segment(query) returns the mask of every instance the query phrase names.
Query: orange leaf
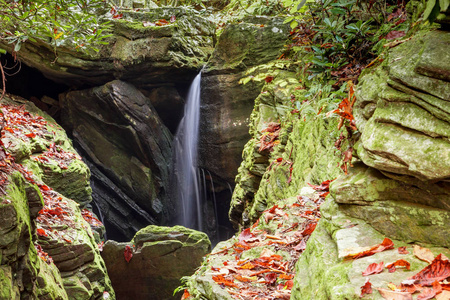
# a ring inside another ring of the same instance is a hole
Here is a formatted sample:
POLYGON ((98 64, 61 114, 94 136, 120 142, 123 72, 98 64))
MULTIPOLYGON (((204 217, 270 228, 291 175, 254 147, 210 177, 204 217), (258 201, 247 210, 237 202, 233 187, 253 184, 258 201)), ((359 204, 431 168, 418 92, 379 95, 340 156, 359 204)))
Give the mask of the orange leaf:
POLYGON ((372 294, 373 290, 372 289, 372 285, 369 281, 369 278, 367 278, 365 283, 362 287, 361 285, 361 297, 362 297, 366 294, 372 294))
POLYGON ((379 262, 381 263, 373 263, 368 266, 365 271, 362 272, 362 275, 365 276, 371 275, 373 274, 377 274, 382 272, 384 267, 384 262, 379 262))
POLYGON ((239 269, 248 269, 250 270, 255 268, 255 265, 250 262, 247 263, 239 267, 239 269))
POLYGON ((231 287, 239 287, 231 280, 226 279, 224 276, 220 275, 215 275, 217 276, 212 276, 212 278, 217 284, 222 285, 228 286, 231 287))
POLYGON ((388 268, 389 272, 392 273, 396 271, 396 267, 406 267, 407 270, 410 270, 410 263, 408 261, 402 259, 395 261, 396 262, 390 264, 385 267, 388 268))
POLYGON ((187 299, 191 296, 187 289, 185 289, 182 297, 181 300, 183 300, 187 299))
POLYGON ((37 137, 36 136, 36 134, 34 133, 29 133, 24 135, 28 137, 31 138, 37 137))
POLYGON ((431 264, 434 259, 434 254, 427 248, 421 247, 417 245, 414 245, 413 252, 415 256, 421 260, 425 261, 431 264))
POLYGON ((281 279, 288 280, 293 279, 294 275, 290 274, 280 274, 279 277, 281 279))
POLYGON ((312 233, 315 229, 317 225, 317 223, 309 223, 306 227, 304 231, 303 229, 302 235, 304 236, 312 234, 312 233))
POLYGON ((38 235, 41 236, 48 236, 44 229, 40 228, 39 228, 36 230, 38 235))
POLYGON ((251 282, 252 280, 252 279, 245 277, 242 276, 238 274, 233 277, 237 280, 238 280, 242 282, 251 282))

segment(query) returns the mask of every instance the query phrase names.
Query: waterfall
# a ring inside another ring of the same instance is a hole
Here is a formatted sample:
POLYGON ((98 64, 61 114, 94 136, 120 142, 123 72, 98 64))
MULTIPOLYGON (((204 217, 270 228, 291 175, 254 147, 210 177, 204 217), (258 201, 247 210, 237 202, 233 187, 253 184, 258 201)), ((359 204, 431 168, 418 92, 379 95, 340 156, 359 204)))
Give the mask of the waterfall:
POLYGON ((175 197, 181 205, 182 212, 178 223, 186 227, 199 230, 203 230, 203 226, 201 203, 201 199, 197 174, 197 155, 199 128, 200 108, 200 91, 201 73, 199 73, 193 81, 190 87, 187 98, 184 111, 184 116, 177 130, 174 141, 174 183, 173 187, 176 193, 175 197))

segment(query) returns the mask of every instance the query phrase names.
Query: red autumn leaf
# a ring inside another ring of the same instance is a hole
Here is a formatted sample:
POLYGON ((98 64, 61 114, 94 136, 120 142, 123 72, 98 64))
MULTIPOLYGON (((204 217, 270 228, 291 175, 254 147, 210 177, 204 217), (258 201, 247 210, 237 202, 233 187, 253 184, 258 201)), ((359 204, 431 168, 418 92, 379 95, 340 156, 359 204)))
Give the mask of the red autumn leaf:
POLYGON ((187 289, 185 289, 183 294, 181 300, 185 300, 187 299, 191 296, 187 289))
POLYGON ((352 254, 348 254, 345 258, 350 259, 357 259, 363 257, 370 256, 376 253, 395 248, 393 243, 389 238, 385 238, 382 243, 374 246, 369 249, 362 252, 352 254))
POLYGON ((398 249, 398 253, 401 254, 409 254, 409 252, 410 251, 406 250, 406 246, 402 247, 399 247, 398 249))
POLYGON ((365 271, 362 272, 362 275, 365 276, 371 275, 373 274, 377 274, 382 272, 384 268, 384 262, 379 262, 381 263, 373 263, 368 266, 365 271))
POLYGON ((51 189, 46 185, 39 185, 39 188, 45 191, 49 191, 51 189))
POLYGON ((239 238, 239 242, 244 242, 250 239, 255 237, 255 236, 252 232, 251 234, 250 228, 248 228, 244 230, 240 233, 238 240, 239 238))
POLYGON ((388 268, 389 272, 392 273, 396 271, 396 267, 404 267, 408 270, 410 270, 410 263, 408 261, 402 259, 395 261, 396 262, 390 264, 385 267, 388 268))
POLYGON ((235 279, 242 282, 251 282, 252 280, 252 279, 245 277, 244 277, 239 274, 238 274, 234 276, 235 279))
POLYGON ((327 181, 323 181, 320 185, 313 185, 309 183, 307 184, 310 186, 315 190, 318 191, 329 191, 329 184, 334 180, 325 180, 327 181))
POLYGON ((443 283, 441 284, 440 284, 442 289, 448 291, 450 291, 450 283, 445 284, 443 283))
POLYGON ((266 83, 269 83, 273 81, 274 77, 272 76, 267 76, 265 79, 266 83))
POLYGON ((44 229, 40 228, 37 229, 37 234, 40 236, 48 236, 44 229))
POLYGON ((34 133, 29 133, 24 135, 28 137, 31 138, 37 137, 36 136, 36 134, 34 133))
POLYGON ((306 243, 303 238, 300 243, 294 247, 294 250, 299 251, 304 251, 306 248, 306 243))
POLYGON ((440 281, 444 280, 450 276, 450 261, 442 259, 442 254, 439 254, 432 262, 432 263, 423 269, 415 275, 408 279, 413 279, 417 280, 417 283, 424 286, 431 286, 434 281, 440 281))
POLYGON ((276 282, 278 275, 275 273, 269 273, 264 276, 265 282, 265 283, 270 285, 276 282))
POLYGON ((385 37, 386 41, 387 40, 397 39, 406 35, 405 31, 394 31, 396 30, 389 32, 385 37))
POLYGON ((288 280, 293 279, 294 275, 290 274, 281 274, 277 277, 281 279, 288 280))
POLYGON ((317 223, 309 223, 306 227, 304 231, 302 233, 303 236, 306 236, 312 234, 312 233, 315 229, 317 225, 317 223))
POLYGON ((212 278, 217 284, 232 287, 239 287, 231 280, 226 279, 223 275, 215 275, 217 276, 212 276, 212 278))
POLYGON ((124 257, 127 262, 128 263, 129 263, 133 255, 132 250, 132 248, 128 245, 126 245, 124 252, 124 257))
POLYGON ((285 288, 289 290, 291 290, 293 286, 293 280, 290 280, 286 281, 286 282, 283 288, 285 288))
POLYGON ((436 293, 437 294, 441 293, 443 290, 443 288, 441 284, 437 281, 435 281, 434 283, 433 281, 432 287, 433 289, 436 293))
POLYGON ((361 285, 361 297, 362 297, 367 294, 372 294, 373 292, 372 288, 372 284, 369 282, 369 278, 367 278, 365 283, 362 287, 361 285))
POLYGON ((436 295, 436 291, 432 289, 428 288, 424 289, 423 289, 419 295, 418 294, 417 300, 428 300, 434 298, 436 295))

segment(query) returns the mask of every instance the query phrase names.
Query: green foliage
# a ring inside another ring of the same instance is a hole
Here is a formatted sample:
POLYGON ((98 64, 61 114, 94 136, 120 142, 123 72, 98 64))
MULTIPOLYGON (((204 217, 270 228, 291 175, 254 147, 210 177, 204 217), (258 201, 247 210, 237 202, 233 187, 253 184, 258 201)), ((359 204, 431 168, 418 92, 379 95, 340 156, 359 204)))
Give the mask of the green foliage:
POLYGON ((56 53, 56 48, 60 46, 76 49, 91 50, 98 51, 98 45, 108 43, 104 40, 111 35, 107 34, 110 31, 111 25, 101 20, 100 15, 104 15, 108 10, 109 7, 105 1, 101 0, 52 0, 48 1, 38 0, 33 2, 24 0, 14 1, 0 0, 0 40, 14 46, 12 51, 16 52, 19 51, 23 43, 27 41, 37 42, 42 41, 53 44, 56 53))
POLYGON ((450 0, 428 0, 426 6, 423 16, 423 19, 427 20, 429 23, 433 23, 437 18, 441 12, 445 12, 449 8, 450 2, 450 0))

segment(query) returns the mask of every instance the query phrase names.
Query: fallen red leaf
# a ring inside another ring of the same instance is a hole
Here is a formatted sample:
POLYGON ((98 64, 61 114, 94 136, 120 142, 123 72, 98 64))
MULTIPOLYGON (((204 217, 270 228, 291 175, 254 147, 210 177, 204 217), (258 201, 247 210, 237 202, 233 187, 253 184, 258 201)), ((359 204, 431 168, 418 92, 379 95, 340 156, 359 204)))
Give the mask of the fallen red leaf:
POLYGON ((398 253, 401 254, 409 254, 409 252, 410 251, 406 250, 406 246, 402 247, 399 247, 398 249, 398 253))
POLYGON ((373 292, 372 288, 372 284, 369 282, 369 278, 367 278, 365 283, 362 287, 361 285, 361 297, 362 297, 367 294, 372 294, 373 292))
POLYGON ((126 245, 124 252, 124 257, 127 262, 128 263, 129 263, 133 255, 132 250, 132 248, 128 245, 126 245))
POLYGON ((408 270, 410 270, 410 263, 408 261, 402 259, 395 261, 396 262, 390 264, 385 267, 388 268, 389 272, 392 273, 396 271, 396 267, 404 267, 408 270))
POLYGON ((419 295, 418 294, 417 300, 428 300, 434 298, 436 295, 436 291, 430 288, 425 288, 427 289, 423 289, 419 295))
POLYGON ((234 276, 235 279, 242 282, 251 282, 252 280, 250 278, 244 277, 239 274, 238 274, 234 276))
POLYGON ((302 234, 304 236, 311 235, 312 233, 315 229, 317 225, 317 223, 309 223, 303 231, 302 234))
POLYGON ((226 279, 223 275, 215 275, 217 276, 212 276, 212 278, 217 284, 232 287, 237 287, 237 285, 231 280, 226 279))
POLYGON ((423 269, 415 275, 408 279, 413 279, 417 280, 417 284, 424 286, 430 286, 436 281, 440 281, 444 280, 450 276, 450 261, 442 259, 442 254, 439 254, 432 262, 432 263, 423 269))
POLYGON ((276 282, 278 275, 275 273, 269 273, 264 276, 265 279, 265 283, 270 285, 276 282))
POLYGON ((36 230, 38 235, 41 236, 48 236, 44 229, 40 228, 39 228, 36 230))
POLYGON ((181 300, 185 300, 187 299, 191 296, 187 289, 185 289, 183 294, 181 300))
POLYGON ((272 76, 267 76, 265 79, 266 83, 269 83, 273 81, 274 77, 272 76))
POLYGON ((243 242, 244 240, 244 242, 250 239, 255 237, 255 236, 252 232, 251 234, 250 228, 246 228, 248 229, 243 230, 240 234, 238 238, 239 242, 243 242))
POLYGON ((350 259, 357 259, 363 257, 370 256, 376 253, 395 248, 393 243, 389 238, 385 238, 382 243, 374 246, 369 249, 362 252, 352 254, 348 254, 345 258, 350 259))
POLYGON ((36 136, 36 134, 34 133, 29 133, 24 135, 28 137, 31 138, 37 137, 36 136))
POLYGON ((280 274, 278 277, 281 279, 288 280, 293 279, 294 275, 290 274, 280 274))
POLYGON ((385 37, 386 40, 390 40, 399 38, 405 36, 405 31, 398 31, 392 30, 394 31, 389 32, 385 37))
POLYGON ((382 272, 384 268, 384 262, 379 262, 381 263, 373 263, 368 266, 365 271, 362 272, 362 275, 365 276, 371 275, 373 274, 377 274, 382 272))

